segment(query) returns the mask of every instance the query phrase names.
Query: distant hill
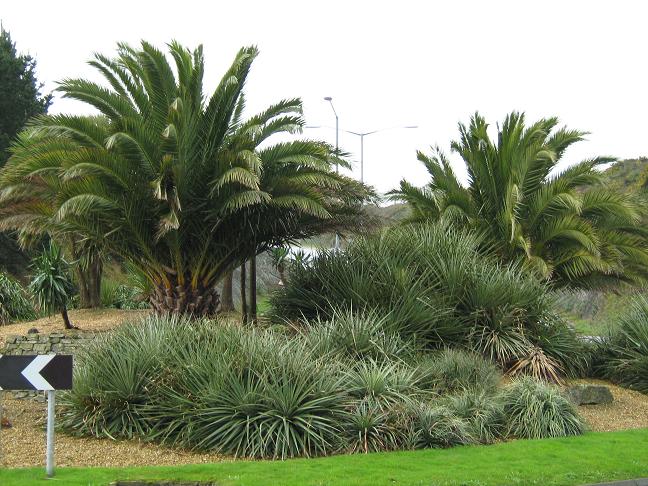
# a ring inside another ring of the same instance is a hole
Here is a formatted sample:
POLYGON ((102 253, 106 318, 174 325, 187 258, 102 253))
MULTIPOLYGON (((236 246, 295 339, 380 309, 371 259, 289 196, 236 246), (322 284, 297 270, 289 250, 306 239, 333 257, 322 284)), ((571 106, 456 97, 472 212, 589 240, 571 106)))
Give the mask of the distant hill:
POLYGON ((610 185, 615 188, 622 190, 633 191, 641 189, 645 185, 648 172, 648 157, 642 157, 635 159, 630 159, 620 160, 604 171, 610 185))

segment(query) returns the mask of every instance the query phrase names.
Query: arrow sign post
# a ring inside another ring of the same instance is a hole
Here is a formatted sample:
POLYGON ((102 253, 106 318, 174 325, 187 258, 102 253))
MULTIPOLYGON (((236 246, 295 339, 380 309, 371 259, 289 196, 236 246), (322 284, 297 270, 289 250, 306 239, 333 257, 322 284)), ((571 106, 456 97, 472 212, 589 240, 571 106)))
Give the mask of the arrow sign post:
POLYGON ((55 390, 67 390, 72 388, 72 377, 73 359, 71 355, 50 355, 20 356, 14 356, 0 355, 0 390, 34 390, 47 391, 48 402, 47 433, 46 472, 48 477, 52 477, 54 473, 54 426, 55 390))

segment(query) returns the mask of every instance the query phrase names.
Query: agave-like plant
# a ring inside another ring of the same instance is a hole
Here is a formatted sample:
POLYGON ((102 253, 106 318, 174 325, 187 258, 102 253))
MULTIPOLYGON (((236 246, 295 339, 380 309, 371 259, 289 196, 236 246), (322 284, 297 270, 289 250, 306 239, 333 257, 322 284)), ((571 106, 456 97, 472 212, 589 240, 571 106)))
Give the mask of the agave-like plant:
POLYGON ((204 59, 201 46, 192 52, 173 41, 168 47, 172 61, 146 41, 138 49, 120 43, 115 59, 99 54, 89 63, 105 78, 105 86, 83 79, 65 79, 57 89, 63 96, 89 104, 102 114, 98 116, 53 115, 34 120, 13 149, 13 155, 1 174, 0 227, 18 229, 24 235, 49 231, 102 243, 108 251, 140 268, 152 284, 151 304, 157 311, 201 315, 215 313, 220 299, 216 286, 224 273, 268 248, 342 224, 358 212, 361 202, 370 194, 364 186, 331 170, 337 155, 327 144, 306 139, 270 144, 275 134, 299 132, 304 124, 300 99, 283 100, 252 117, 245 119, 243 88, 257 51, 255 47, 242 48, 210 97, 203 92, 204 59))
POLYGON ((424 164, 432 179, 425 187, 419 188, 403 180, 399 189, 392 192, 392 197, 410 203, 412 221, 446 219, 483 232, 505 260, 523 260, 527 266, 557 287, 588 288, 624 281, 644 281, 648 273, 648 243, 645 230, 640 226, 641 207, 631 196, 605 188, 599 166, 616 160, 609 157, 595 157, 560 171, 559 165, 566 149, 583 138, 586 133, 557 127, 557 118, 542 119, 530 125, 526 124, 524 114, 514 112, 507 116, 497 134, 496 140, 491 139, 485 119, 476 113, 468 126, 459 123, 460 139, 451 143, 452 150, 461 156, 468 171, 468 185, 464 186, 457 177, 444 153, 438 147, 430 156, 419 151, 418 159, 424 164))

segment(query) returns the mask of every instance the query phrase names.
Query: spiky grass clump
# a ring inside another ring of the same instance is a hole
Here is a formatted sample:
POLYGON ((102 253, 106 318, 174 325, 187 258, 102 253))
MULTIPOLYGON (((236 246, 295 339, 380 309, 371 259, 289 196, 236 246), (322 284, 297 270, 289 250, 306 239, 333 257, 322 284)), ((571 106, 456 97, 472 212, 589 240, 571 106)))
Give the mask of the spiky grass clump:
POLYGON ((471 436, 481 443, 487 444, 503 437, 504 433, 505 416, 502 402, 499 398, 484 391, 474 390, 466 390, 458 394, 451 396, 446 400, 446 404, 449 409, 460 418, 466 421, 470 428, 471 436))
POLYGON ((642 294, 634 298, 628 310, 620 316, 616 322, 612 324, 610 332, 600 347, 600 357, 599 369, 605 377, 621 385, 648 394, 648 298, 642 294))
POLYGON ((502 401, 504 414, 506 418, 506 434, 513 437, 533 439, 577 435, 581 435, 586 429, 585 424, 578 414, 576 408, 568 399, 561 395, 558 389, 529 377, 525 377, 514 381, 505 388, 500 397, 502 401))
POLYGON ((471 444, 476 442, 475 438, 471 433, 471 428, 467 421, 459 417, 448 408, 443 406, 433 406, 426 403, 419 403, 411 408, 410 411, 413 427, 417 435, 417 439, 416 444, 417 448, 436 448, 451 447, 457 445, 471 444))
POLYGON ((23 320, 27 320, 35 318, 36 314, 33 307, 28 298, 25 291, 18 281, 5 274, 0 272, 0 325, 8 324, 14 321, 23 320))
POLYGON ((388 407, 372 398, 368 398, 352 402, 343 418, 341 430, 346 442, 346 449, 350 452, 374 452, 400 449, 404 442, 406 430, 403 426, 403 404, 393 403, 388 407))
POLYGON ((421 388, 435 391, 441 395, 469 390, 473 391, 484 390, 489 392, 495 389, 502 379, 502 374, 493 363, 474 353, 467 351, 451 349, 444 350, 433 353, 420 360, 417 366, 417 374, 421 388))
POLYGON ((304 336, 315 353, 330 359, 345 359, 351 361, 365 360, 384 361, 411 361, 417 352, 413 342, 403 340, 399 334, 386 330, 385 317, 380 317, 374 312, 355 312, 351 309, 335 311, 327 322, 317 319, 306 323, 304 336))
POLYGON ((306 265, 296 266, 287 285, 272 297, 273 315, 280 319, 321 319, 326 322, 340 309, 353 309, 357 312, 370 311, 383 318, 383 327, 388 331, 400 334, 406 340, 414 339, 421 345, 428 348, 449 347, 469 348, 507 368, 526 358, 538 347, 550 360, 534 361, 534 367, 519 367, 523 372, 548 363, 561 373, 569 374, 580 361, 577 355, 580 348, 576 336, 553 311, 554 298, 545 285, 516 265, 504 266, 483 250, 484 244, 476 234, 457 230, 444 223, 391 228, 379 234, 356 239, 345 252, 323 252, 306 265))
POLYGON ((436 371, 423 375, 415 360, 389 359, 381 352, 378 359, 344 351, 350 349, 345 345, 336 351, 323 353, 313 345, 312 336, 236 326, 224 322, 150 317, 138 323, 121 326, 110 335, 100 338, 80 355, 75 370, 75 387, 61 397, 60 424, 69 433, 117 439, 136 438, 188 449, 207 450, 240 457, 259 458, 283 458, 321 455, 344 451, 364 452, 425 447, 445 447, 479 441, 489 442, 500 436, 500 411, 502 407, 510 433, 519 436, 566 435, 574 432, 564 424, 569 404, 551 389, 535 384, 529 389, 519 385, 503 394, 503 400, 491 394, 500 376, 494 366, 475 354, 446 351, 426 358, 426 367, 436 371), (533 429, 539 421, 549 422, 539 434, 533 429))
POLYGON ((343 411, 344 395, 338 382, 340 374, 312 355, 302 341, 291 341, 267 331, 246 330, 206 322, 189 322, 183 319, 163 319, 151 318, 139 325, 124 326, 82 355, 75 377, 75 388, 63 398, 62 426, 69 431, 86 435, 118 437, 140 437, 186 448, 217 451, 235 456, 281 458, 322 454, 337 450, 338 416, 343 411))

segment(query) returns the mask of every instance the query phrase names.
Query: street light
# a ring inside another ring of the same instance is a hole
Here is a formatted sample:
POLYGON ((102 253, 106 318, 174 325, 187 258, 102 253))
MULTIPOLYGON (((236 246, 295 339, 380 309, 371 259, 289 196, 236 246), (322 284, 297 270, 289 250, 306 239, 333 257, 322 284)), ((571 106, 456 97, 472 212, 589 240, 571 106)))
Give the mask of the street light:
MULTIPOLYGON (((336 142, 336 173, 339 173, 339 166, 337 160, 338 155, 339 157, 339 118, 332 101, 332 97, 328 96, 323 98, 326 101, 328 101, 334 113, 335 117, 336 142)), ((336 230, 335 239, 334 250, 339 252, 340 243, 339 238, 339 234, 336 230)))
POLYGON ((357 132, 346 130, 342 130, 347 133, 355 135, 360 137, 360 148, 361 146, 360 155, 360 164, 361 170, 360 181, 364 183, 364 137, 369 135, 388 130, 399 129, 415 129, 419 127, 415 125, 410 126, 394 127, 380 129, 368 132, 357 132))
MULTIPOLYGON (((335 116, 335 121, 336 141, 336 158, 338 157, 339 149, 339 118, 332 101, 332 97, 328 96, 323 98, 325 99, 324 100, 329 102, 335 116)), ((339 167, 337 161, 336 164, 336 173, 339 172, 339 167)))
MULTIPOLYGON (((380 132, 397 129, 418 129, 418 125, 399 126, 380 129, 367 132, 356 132, 348 130, 343 129, 339 130, 336 123, 335 131, 336 129, 336 145, 337 143, 337 132, 342 131, 346 133, 352 134, 360 137, 360 164, 361 170, 360 181, 364 183, 364 137, 370 135, 380 132)), ((304 128, 310 129, 319 128, 328 128, 333 129, 333 127, 327 126, 313 126, 309 125, 304 128)))

